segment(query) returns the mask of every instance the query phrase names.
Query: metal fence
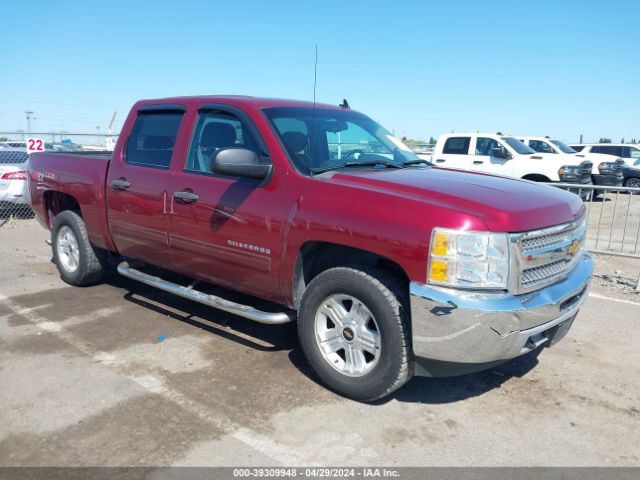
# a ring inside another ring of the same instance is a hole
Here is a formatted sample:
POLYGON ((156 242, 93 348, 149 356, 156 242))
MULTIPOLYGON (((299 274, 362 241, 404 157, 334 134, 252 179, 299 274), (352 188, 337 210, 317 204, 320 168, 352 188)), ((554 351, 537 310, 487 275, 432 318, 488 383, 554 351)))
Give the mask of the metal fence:
POLYGON ((588 223, 586 246, 591 252, 634 258, 640 258, 640 188, 589 186, 582 186, 576 192, 576 185, 572 184, 553 183, 549 185, 577 193, 583 197, 587 213, 588 223))

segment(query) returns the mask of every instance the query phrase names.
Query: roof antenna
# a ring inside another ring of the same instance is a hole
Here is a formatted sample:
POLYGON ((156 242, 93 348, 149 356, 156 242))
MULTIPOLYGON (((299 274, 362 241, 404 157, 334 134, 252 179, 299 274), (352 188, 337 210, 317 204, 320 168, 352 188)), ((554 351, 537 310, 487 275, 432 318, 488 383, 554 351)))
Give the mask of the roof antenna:
POLYGON ((347 99, 343 99, 343 100, 342 104, 339 104, 338 106, 344 109, 350 109, 350 107, 347 101, 347 99))
MULTIPOLYGON (((316 97, 317 77, 318 55, 318 44, 316 44, 315 47, 314 78, 313 95, 312 121, 312 126, 310 140, 310 156, 307 157, 309 163, 314 154, 313 143, 314 137, 316 133, 315 113, 316 107, 316 97)), ((311 165, 307 165, 309 172, 311 172, 311 165)))

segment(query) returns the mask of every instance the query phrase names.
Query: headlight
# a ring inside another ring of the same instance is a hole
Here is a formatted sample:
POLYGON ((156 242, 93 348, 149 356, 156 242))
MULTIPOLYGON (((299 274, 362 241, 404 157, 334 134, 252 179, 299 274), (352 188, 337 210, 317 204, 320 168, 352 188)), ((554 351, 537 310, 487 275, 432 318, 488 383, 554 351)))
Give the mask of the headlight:
POLYGON ((507 233, 474 232, 435 228, 432 233, 428 266, 427 278, 429 283, 454 287, 469 288, 506 289, 508 285, 509 267, 509 247, 507 233))
POLYGON ((559 178, 560 177, 566 177, 564 178, 573 177, 580 177, 582 174, 582 167, 580 166, 568 166, 566 165, 561 167, 558 171, 559 178))
POLYGON ((614 162, 603 162, 598 165, 598 170, 602 173, 611 173, 616 171, 618 167, 616 163, 614 162))

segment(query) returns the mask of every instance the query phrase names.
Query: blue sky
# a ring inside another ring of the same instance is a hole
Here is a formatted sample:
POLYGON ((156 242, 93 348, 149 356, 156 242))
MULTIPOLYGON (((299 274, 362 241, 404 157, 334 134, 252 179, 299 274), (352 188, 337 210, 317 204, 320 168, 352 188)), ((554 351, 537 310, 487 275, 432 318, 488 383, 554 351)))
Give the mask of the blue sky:
POLYGON ((230 93, 312 100, 314 45, 319 44, 318 101, 336 104, 346 97, 353 108, 370 115, 399 136, 426 138, 450 131, 500 131, 515 134, 549 135, 576 142, 582 132, 586 141, 607 136, 617 140, 640 136, 640 1, 439 2, 419 1, 252 1, 126 1, 96 2, 43 1, 3 2, 0 7, 2 56, 0 70, 0 130, 26 129, 24 109, 36 111, 35 130, 105 131, 114 110, 118 130, 133 100, 176 95, 230 93))

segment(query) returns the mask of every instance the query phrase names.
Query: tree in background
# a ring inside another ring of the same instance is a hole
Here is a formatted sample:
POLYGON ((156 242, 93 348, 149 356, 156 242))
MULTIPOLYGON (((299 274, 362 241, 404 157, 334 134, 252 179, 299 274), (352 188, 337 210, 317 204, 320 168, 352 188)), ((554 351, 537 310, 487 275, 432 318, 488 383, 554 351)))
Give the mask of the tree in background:
POLYGON ((429 144, 434 144, 436 143, 436 139, 433 139, 435 138, 431 136, 429 139, 429 144))
POLYGON ((601 136, 598 143, 612 143, 612 140, 610 138, 602 137, 601 136))
POLYGON ((7 137, 0 137, 0 142, 4 142, 9 140, 8 139, 7 137))

